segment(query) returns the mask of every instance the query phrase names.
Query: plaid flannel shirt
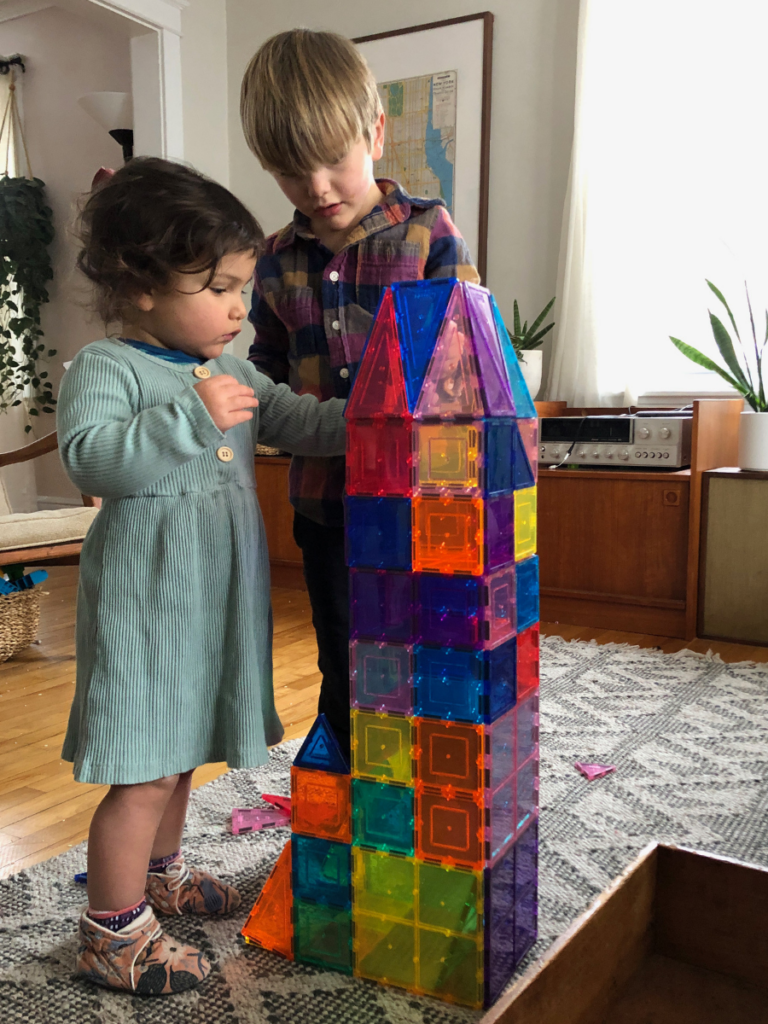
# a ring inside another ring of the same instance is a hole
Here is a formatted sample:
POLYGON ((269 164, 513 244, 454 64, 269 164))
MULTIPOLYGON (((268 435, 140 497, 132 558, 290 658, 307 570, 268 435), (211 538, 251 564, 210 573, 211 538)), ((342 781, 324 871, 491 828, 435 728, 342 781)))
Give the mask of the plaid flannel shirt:
MULTIPOLYGON (((480 281, 466 245, 441 200, 412 198, 394 180, 378 179, 383 200, 358 224, 339 253, 330 252, 311 231, 309 219, 296 211, 292 223, 267 239, 265 251, 256 265, 251 319, 256 335, 247 358, 276 383, 286 383, 298 394, 312 393, 320 400, 348 396, 374 314, 386 286, 399 281, 448 277, 474 282, 480 281)), ((289 478, 290 500, 297 512, 327 526, 343 526, 344 458, 293 457, 289 478)))

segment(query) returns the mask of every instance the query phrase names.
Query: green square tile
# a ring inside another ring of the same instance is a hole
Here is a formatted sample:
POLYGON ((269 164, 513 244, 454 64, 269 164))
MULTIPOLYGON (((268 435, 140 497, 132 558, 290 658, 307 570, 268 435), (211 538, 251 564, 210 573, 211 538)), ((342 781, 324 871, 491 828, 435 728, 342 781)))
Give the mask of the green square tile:
POLYGON ((353 848, 353 881, 354 903, 356 912, 380 914, 389 918, 407 921, 413 921, 415 913, 416 865, 412 859, 353 848))
POLYGON ((483 999, 483 955, 482 944, 471 939, 418 928, 417 933, 418 977, 418 989, 428 994, 470 1006, 481 1006, 483 999))
POLYGON ((355 963, 355 975, 388 984, 408 988, 414 988, 416 981, 415 946, 415 926, 375 916, 358 914, 356 909, 354 914, 355 936, 354 941, 355 963))
POLYGON ((451 931, 459 934, 474 935, 482 930, 483 920, 482 910, 483 904, 482 874, 449 867, 418 862, 418 922, 427 926, 451 931))
POLYGON ((352 973, 352 937, 351 914, 349 910, 322 904, 314 904, 295 899, 294 904, 294 951, 296 960, 336 969, 346 973, 352 973))
POLYGON ((352 787, 354 843, 412 856, 414 851, 414 791, 410 788, 360 779, 353 779, 352 787))

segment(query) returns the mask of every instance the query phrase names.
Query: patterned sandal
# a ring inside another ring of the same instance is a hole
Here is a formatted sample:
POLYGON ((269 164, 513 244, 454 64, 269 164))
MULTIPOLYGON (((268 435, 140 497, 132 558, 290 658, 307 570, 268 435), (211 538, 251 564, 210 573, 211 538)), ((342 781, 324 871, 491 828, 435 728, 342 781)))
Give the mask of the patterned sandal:
POLYGON ((77 973, 95 983, 108 988, 126 991, 141 995, 165 995, 195 988, 206 978, 211 969, 210 963, 197 948, 182 945, 165 933, 148 906, 143 913, 127 927, 116 933, 107 929, 83 914, 80 919, 77 973))
POLYGON ((192 914, 222 916, 234 911, 240 905, 241 897, 237 890, 213 877, 209 873, 189 868, 181 855, 168 865, 163 873, 148 873, 145 893, 147 900, 159 914, 168 915, 192 914))

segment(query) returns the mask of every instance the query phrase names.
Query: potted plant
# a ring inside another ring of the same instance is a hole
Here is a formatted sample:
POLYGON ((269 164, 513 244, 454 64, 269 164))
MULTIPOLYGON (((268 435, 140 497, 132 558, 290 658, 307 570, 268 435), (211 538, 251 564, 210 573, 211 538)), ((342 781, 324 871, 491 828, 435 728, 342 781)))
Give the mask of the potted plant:
POLYGON ((698 350, 676 338, 670 336, 670 340, 686 356, 699 365, 718 374, 742 395, 751 408, 741 413, 739 443, 739 467, 746 470, 768 471, 768 405, 763 374, 763 358, 768 340, 768 309, 766 313, 765 334, 762 341, 758 340, 748 289, 745 284, 751 338, 746 346, 742 341, 733 313, 721 292, 713 283, 707 280, 707 285, 724 307, 733 329, 739 346, 738 356, 730 334, 720 319, 709 310, 709 317, 716 344, 727 369, 719 365, 698 350))
POLYGON ((536 398, 541 385, 542 371, 542 353, 539 347, 547 333, 555 326, 554 321, 542 329, 541 325, 555 303, 556 297, 553 297, 530 325, 526 322, 521 324, 518 302, 514 300, 513 311, 513 330, 509 332, 516 354, 520 362, 521 370, 532 399, 536 398))

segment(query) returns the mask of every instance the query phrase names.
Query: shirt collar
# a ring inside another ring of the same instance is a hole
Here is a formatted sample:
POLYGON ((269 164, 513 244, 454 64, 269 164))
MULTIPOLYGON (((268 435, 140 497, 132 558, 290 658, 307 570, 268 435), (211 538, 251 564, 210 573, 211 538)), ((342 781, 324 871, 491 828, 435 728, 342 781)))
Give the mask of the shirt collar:
MULTIPOLYGON (((442 200, 415 200, 394 180, 377 177, 376 181, 382 193, 381 201, 362 220, 351 233, 344 248, 359 242, 364 238, 409 219, 412 205, 416 202, 420 206, 444 205, 442 200)), ((317 242, 317 237, 311 230, 309 217, 296 210, 292 222, 277 233, 274 249, 278 251, 293 244, 297 237, 317 242)))

